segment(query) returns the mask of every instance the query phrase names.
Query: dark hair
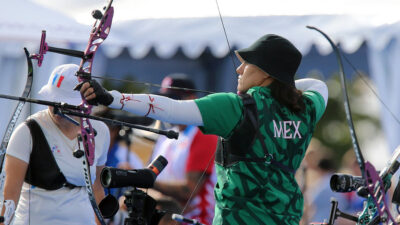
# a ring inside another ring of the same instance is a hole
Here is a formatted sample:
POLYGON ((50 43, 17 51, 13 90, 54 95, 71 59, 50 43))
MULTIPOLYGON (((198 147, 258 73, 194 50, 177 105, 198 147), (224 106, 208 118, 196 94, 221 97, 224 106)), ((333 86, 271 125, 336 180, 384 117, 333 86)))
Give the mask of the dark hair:
POLYGON ((292 112, 297 113, 302 111, 305 109, 305 105, 303 101, 302 95, 302 91, 299 90, 292 86, 286 84, 275 79, 270 85, 270 86, 272 97, 285 106, 292 112))

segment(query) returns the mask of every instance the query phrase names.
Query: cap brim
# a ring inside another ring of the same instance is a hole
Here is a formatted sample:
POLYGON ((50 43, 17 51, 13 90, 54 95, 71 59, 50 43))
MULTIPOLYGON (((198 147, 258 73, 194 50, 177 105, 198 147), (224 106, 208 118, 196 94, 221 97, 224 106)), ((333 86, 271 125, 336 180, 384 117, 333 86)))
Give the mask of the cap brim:
POLYGON ((240 54, 241 53, 237 50, 236 52, 235 50, 235 53, 237 57, 241 63, 245 62, 245 61, 240 54))
POLYGON ((235 51, 235 53, 237 57, 240 61, 241 63, 246 62, 255 66, 268 75, 274 77, 274 78, 276 77, 269 74, 269 73, 264 70, 256 64, 252 62, 251 63, 251 59, 248 59, 248 54, 252 53, 251 52, 251 50, 247 49, 241 49, 243 50, 239 50, 235 51))
POLYGON ((44 85, 38 93, 38 97, 43 100, 66 103, 72 105, 80 105, 82 101, 82 99, 78 93, 78 91, 75 95, 76 97, 67 96, 72 94, 71 93, 67 93, 61 94, 59 92, 55 93, 51 93, 50 88, 48 85, 44 85))

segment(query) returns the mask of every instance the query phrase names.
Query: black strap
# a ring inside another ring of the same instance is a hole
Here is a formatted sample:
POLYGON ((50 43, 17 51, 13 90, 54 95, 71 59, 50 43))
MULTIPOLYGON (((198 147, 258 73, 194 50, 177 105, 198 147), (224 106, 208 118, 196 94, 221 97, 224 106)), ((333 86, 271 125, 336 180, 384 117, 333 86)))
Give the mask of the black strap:
MULTIPOLYGON (((258 119, 258 115, 256 119, 254 113, 249 112, 251 113, 248 113, 249 118, 254 127, 256 131, 255 136, 256 134, 256 137, 260 142, 264 152, 264 157, 262 158, 256 158, 242 159, 245 157, 238 157, 243 161, 262 162, 269 163, 273 165, 278 167, 284 171, 290 173, 295 174, 295 170, 275 160, 271 154, 270 154, 260 131, 260 127, 258 119)), ((241 94, 242 100, 244 105, 251 104, 256 104, 254 98, 251 96, 247 94, 243 94, 242 96, 241 94)), ((236 158, 236 155, 232 157, 236 158)))
POLYGON ((272 155, 268 152, 268 150, 261 133, 260 131, 258 122, 252 113, 250 113, 249 116, 249 118, 254 126, 256 127, 256 136, 259 140, 261 144, 265 154, 264 158, 258 158, 259 160, 263 160, 267 163, 270 163, 273 165, 277 166, 283 170, 290 173, 295 174, 295 170, 290 168, 287 166, 275 160, 272 155))
POLYGON ((39 124, 33 119, 30 119, 25 122, 29 129, 32 137, 32 150, 28 167, 25 178, 25 182, 38 187, 48 190, 56 190, 62 187, 75 188, 77 186, 68 182, 59 167, 52 153, 49 145, 39 124))

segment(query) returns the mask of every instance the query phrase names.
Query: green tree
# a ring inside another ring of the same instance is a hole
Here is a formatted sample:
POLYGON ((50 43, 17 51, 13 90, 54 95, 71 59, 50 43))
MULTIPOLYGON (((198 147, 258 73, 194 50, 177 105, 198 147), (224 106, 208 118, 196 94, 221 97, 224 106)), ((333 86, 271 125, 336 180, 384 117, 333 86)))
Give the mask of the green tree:
MULTIPOLYGON (((352 143, 348 125, 344 108, 342 88, 340 84, 340 78, 338 74, 335 74, 326 82, 328 86, 329 96, 328 104, 324 114, 317 126, 314 135, 321 143, 332 150, 338 163, 340 162, 346 151, 352 148, 352 143)), ((372 110, 367 108, 374 104, 369 104, 370 101, 376 101, 376 99, 370 98, 366 99, 366 95, 370 92, 369 88, 365 85, 363 80, 368 79, 364 76, 361 80, 358 76, 351 79, 353 80, 348 79, 347 87, 353 121, 356 130, 356 134, 361 145, 363 140, 370 138, 371 132, 379 132, 381 129, 379 118, 370 111, 372 110), (364 128, 368 126, 368 130, 364 128)))

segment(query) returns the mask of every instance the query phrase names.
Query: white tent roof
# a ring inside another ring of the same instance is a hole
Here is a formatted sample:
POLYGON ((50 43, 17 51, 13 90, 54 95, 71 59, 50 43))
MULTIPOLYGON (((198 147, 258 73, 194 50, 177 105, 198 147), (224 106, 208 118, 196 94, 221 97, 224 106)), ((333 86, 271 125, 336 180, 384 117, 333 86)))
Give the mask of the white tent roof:
MULTIPOLYGON (((229 41, 231 46, 235 46, 239 48, 247 47, 259 37, 268 33, 273 33, 284 36, 293 42, 303 53, 307 53, 312 44, 316 44, 319 50, 325 53, 332 51, 329 44, 322 36, 306 28, 307 25, 315 26, 326 32, 335 42, 340 41, 342 47, 345 51, 350 52, 357 50, 364 40, 374 40, 370 42, 374 47, 382 48, 393 36, 397 36, 399 32, 400 24, 387 25, 376 27, 371 24, 356 17, 335 15, 312 15, 308 16, 274 16, 252 17, 227 17, 223 18, 229 41)), ((206 47, 210 47, 213 54, 217 57, 221 57, 226 55, 228 51, 228 47, 219 17, 211 17, 209 18, 150 19, 134 20, 125 22, 115 23, 113 29, 122 34, 130 40, 128 45, 132 57, 136 58, 140 58, 146 55, 152 47, 160 57, 167 58, 173 56, 180 46, 183 51, 188 57, 195 58, 201 54, 206 47)))
POLYGON ((7 41, 11 40, 15 41, 21 40, 23 41, 40 39, 40 34, 43 29, 47 29, 49 32, 49 37, 59 40, 69 41, 81 41, 82 35, 88 32, 87 26, 78 23, 73 19, 62 14, 29 1, 15 0, 17 1, 8 1, 5 8, 0 15, 0 41, 7 41))
MULTIPOLYGON (((19 51, 24 45, 32 49, 38 48, 42 30, 47 30, 47 36, 46 40, 49 45, 59 46, 61 47, 68 43, 72 43, 86 45, 88 40, 91 27, 91 25, 84 25, 77 22, 73 19, 63 14, 27 0, 16 0, 14 1, 8 1, 5 8, 0 15, 0 43, 2 50, 2 54, 12 55, 16 56, 17 55, 23 54, 23 51, 19 51)), ((107 45, 124 45, 126 41, 119 37, 115 33, 110 35, 107 40, 107 45)))
MULTIPOLYGON (((347 51, 351 52, 357 49, 364 39, 368 40, 375 47, 382 48, 392 37, 397 36, 399 25, 383 25, 399 21, 397 10, 400 3, 396 0, 383 1, 373 0, 356 0, 349 2, 345 0, 328 1, 308 0, 297 2, 289 0, 276 1, 268 0, 248 0, 245 5, 241 0, 219 0, 218 4, 226 27, 228 38, 231 44, 239 48, 246 47, 257 38, 266 33, 274 33, 282 35, 294 42, 305 54, 314 42, 323 53, 331 50, 328 43, 318 34, 305 28, 306 24, 316 26, 326 32, 347 51)), ((131 55, 135 58, 140 58, 146 55, 153 46, 159 57, 170 58, 180 46, 188 57, 194 58, 201 54, 205 47, 209 47, 214 55, 218 57, 225 56, 228 50, 215 1, 195 0, 191 1, 179 0, 164 1, 154 0, 118 0, 113 3, 115 10, 115 18, 110 36, 102 46, 108 56, 113 57, 119 54, 122 46, 129 46, 131 55)), ((0 21, 9 20, 13 24, 21 20, 23 25, 33 22, 40 25, 31 25, 30 29, 37 27, 35 31, 22 31, 18 28, 12 28, 22 33, 24 40, 28 39, 31 34, 39 40, 40 29, 48 29, 49 41, 85 42, 91 25, 77 26, 76 22, 62 16, 66 14, 84 23, 91 23, 92 19, 90 13, 92 9, 100 8, 107 2, 103 0, 60 0, 56 1, 48 0, 17 0, 7 2, 6 6, 12 10, 5 10, 5 15, 0 15, 0 21), (59 14, 34 4, 30 1, 58 10, 59 14)), ((2 37, 0 22, 0 41, 2 37)))
MULTIPOLYGON (((337 15, 276 16, 238 17, 223 17, 224 22, 230 44, 238 48, 246 47, 263 34, 274 33, 284 36, 293 42, 303 53, 307 53, 312 44, 316 44, 319 50, 325 53, 330 51, 329 44, 316 32, 305 28, 306 25, 316 26, 324 31, 336 41, 340 41, 342 47, 346 51, 351 52, 356 50, 365 39, 374 47, 381 48, 393 37, 397 37, 400 24, 378 26, 363 16, 337 15)), ((224 57, 228 52, 228 46, 219 17, 199 17, 195 18, 172 18, 144 19, 124 21, 118 20, 114 22, 110 35, 102 46, 102 48, 108 57, 115 57, 120 53, 123 47, 127 46, 133 58, 141 58, 147 55, 151 48, 154 48, 158 56, 165 58, 173 56, 180 46, 187 56, 191 58, 197 58, 208 46, 215 57, 224 57)), ((0 16, 0 44, 2 48, 2 54, 23 54, 22 51, 15 51, 24 45, 32 49, 37 48, 42 30, 47 30, 47 40, 49 44, 63 48, 63 44, 74 43, 77 49, 85 48, 91 26, 80 24, 73 19, 60 12, 55 11, 27 0, 7 1, 7 8, 0 16)), ((115 2, 116 17, 126 10, 121 3, 115 2)), ((88 17, 90 11, 85 10, 88 17)), ((100 3, 96 2, 96 9, 100 3)))

